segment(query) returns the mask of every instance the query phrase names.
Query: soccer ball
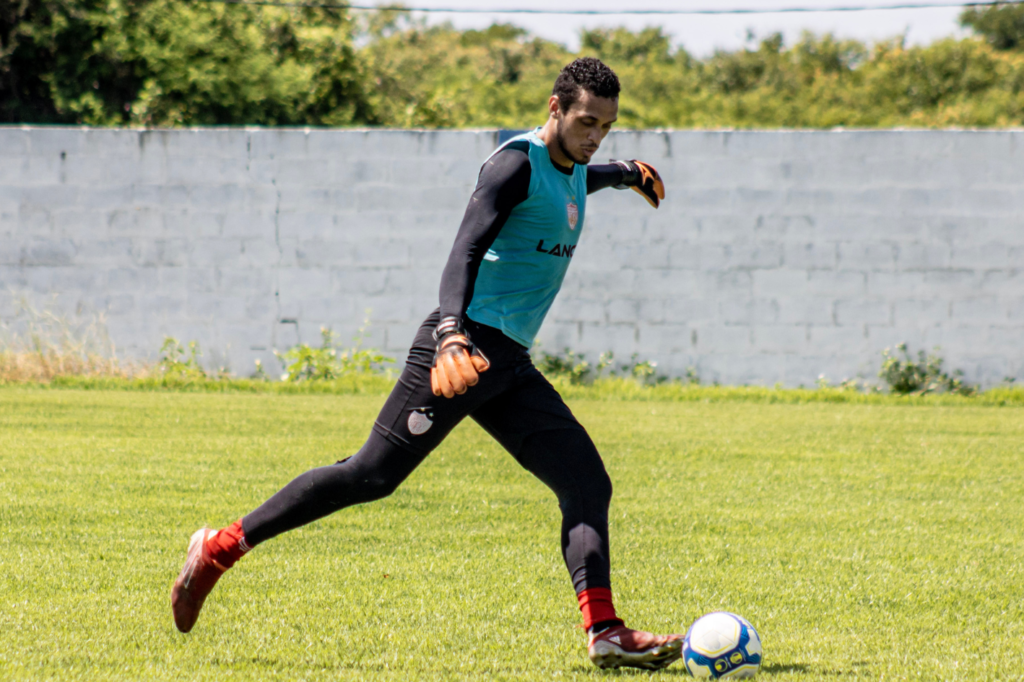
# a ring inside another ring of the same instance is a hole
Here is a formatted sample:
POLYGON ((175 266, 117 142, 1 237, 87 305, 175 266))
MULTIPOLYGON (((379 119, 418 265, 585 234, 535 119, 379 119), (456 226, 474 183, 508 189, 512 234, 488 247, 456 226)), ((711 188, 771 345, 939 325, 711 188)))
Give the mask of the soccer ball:
POLYGON ((703 616, 694 622, 686 633, 683 643, 683 657, 686 667, 695 678, 742 678, 754 676, 759 670, 762 658, 762 648, 759 636, 752 625, 742 617, 728 612, 715 612, 703 616))

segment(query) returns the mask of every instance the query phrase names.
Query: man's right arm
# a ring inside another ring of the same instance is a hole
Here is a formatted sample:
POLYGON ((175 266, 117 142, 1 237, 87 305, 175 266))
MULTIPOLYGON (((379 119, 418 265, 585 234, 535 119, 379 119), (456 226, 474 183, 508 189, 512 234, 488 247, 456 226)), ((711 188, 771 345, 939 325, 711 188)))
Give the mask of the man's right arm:
POLYGON ((437 344, 434 365, 430 373, 433 393, 450 398, 463 393, 478 382, 479 374, 490 366, 486 356, 474 346, 464 328, 464 315, 471 301, 480 264, 514 208, 528 197, 531 170, 527 148, 514 141, 489 159, 481 170, 476 189, 469 203, 442 277, 440 296, 440 321, 434 333, 437 344))
POLYGON ((475 282, 483 257, 490 248, 516 205, 526 200, 530 182, 531 170, 528 152, 513 142, 490 159, 482 167, 476 188, 469 202, 442 277, 440 291, 440 310, 442 319, 455 316, 461 322, 472 299, 475 282))

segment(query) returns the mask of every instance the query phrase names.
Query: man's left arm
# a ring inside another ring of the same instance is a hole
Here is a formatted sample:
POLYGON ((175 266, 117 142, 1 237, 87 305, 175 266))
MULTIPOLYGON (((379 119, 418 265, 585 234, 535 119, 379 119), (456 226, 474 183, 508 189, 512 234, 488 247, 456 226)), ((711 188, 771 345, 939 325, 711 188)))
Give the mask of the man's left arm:
POLYGON ((654 208, 658 208, 661 200, 665 197, 664 185, 656 169, 649 164, 636 160, 614 160, 608 164, 596 164, 587 166, 587 194, 612 186, 618 189, 632 188, 643 196, 654 208))

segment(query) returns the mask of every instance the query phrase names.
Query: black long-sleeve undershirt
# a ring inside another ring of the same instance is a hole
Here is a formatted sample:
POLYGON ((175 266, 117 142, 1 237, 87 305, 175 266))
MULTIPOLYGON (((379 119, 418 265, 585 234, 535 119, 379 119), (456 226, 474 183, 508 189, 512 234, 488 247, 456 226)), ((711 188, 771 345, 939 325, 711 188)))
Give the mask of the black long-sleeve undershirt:
POLYGON ((599 190, 618 185, 622 183, 624 174, 623 168, 618 164, 613 163, 611 164, 595 164, 587 166, 587 195, 591 194, 599 190))
MULTIPOLYGON (((479 268, 485 254, 490 249, 515 206, 527 199, 531 176, 528 142, 518 141, 507 146, 485 163, 481 170, 476 187, 467 207, 442 277, 440 289, 440 310, 442 319, 449 316, 462 319, 471 301, 479 268)), ((622 183, 624 170, 618 164, 588 165, 587 172, 587 194, 622 183)), ((555 164, 557 170, 570 174, 572 169, 564 169, 555 164)))

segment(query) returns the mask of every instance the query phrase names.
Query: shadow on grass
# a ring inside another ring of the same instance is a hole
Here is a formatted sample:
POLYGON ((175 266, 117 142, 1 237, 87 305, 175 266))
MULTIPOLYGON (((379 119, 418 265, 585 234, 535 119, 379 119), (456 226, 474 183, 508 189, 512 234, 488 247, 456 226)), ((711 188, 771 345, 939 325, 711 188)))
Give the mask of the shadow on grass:
POLYGON ((581 663, 577 663, 567 667, 567 671, 577 675, 580 674, 589 675, 602 678, 613 677, 628 677, 640 675, 664 674, 673 675, 690 676, 684 667, 680 667, 678 663, 673 663, 671 667, 667 669, 659 671, 652 671, 633 668, 601 669, 591 664, 581 663))
POLYGON ((603 669, 582 667, 572 671, 578 674, 581 673, 590 674, 595 677, 604 678, 623 678, 661 676, 693 678, 685 668, 673 666, 667 669, 656 671, 632 668, 624 668, 604 670, 603 669))
POLYGON ((819 677, 827 677, 851 675, 857 675, 858 671, 856 669, 867 665, 867 661, 859 661, 852 664, 854 669, 844 670, 825 670, 799 663, 774 663, 760 667, 760 673, 768 675, 791 673, 811 673, 819 677))
POLYGON ((602 678, 618 678, 641 677, 661 676, 692 677, 686 668, 677 662, 672 664, 669 668, 656 671, 626 667, 622 668, 605 670, 592 666, 583 665, 571 666, 571 671, 576 674, 583 673, 602 678))
POLYGON ((809 666, 804 664, 796 663, 785 664, 781 663, 773 663, 775 664, 765 665, 760 668, 760 673, 770 675, 795 672, 796 673, 804 673, 810 670, 809 666))
MULTIPOLYGON (((674 664, 670 667, 659 671, 652 671, 630 668, 623 668, 612 670, 602 670, 582 665, 574 667, 574 672, 585 672, 604 677, 628 677, 657 675, 662 676, 691 677, 685 666, 674 664)), ((789 673, 804 674, 812 674, 818 677, 827 677, 851 675, 857 675, 857 670, 824 670, 801 663, 773 663, 761 667, 759 672, 763 675, 777 675, 789 673)), ((858 662, 854 664, 854 668, 866 665, 866 662, 858 662)))

